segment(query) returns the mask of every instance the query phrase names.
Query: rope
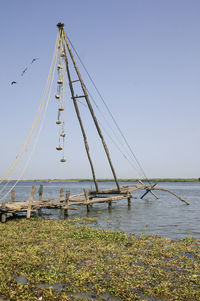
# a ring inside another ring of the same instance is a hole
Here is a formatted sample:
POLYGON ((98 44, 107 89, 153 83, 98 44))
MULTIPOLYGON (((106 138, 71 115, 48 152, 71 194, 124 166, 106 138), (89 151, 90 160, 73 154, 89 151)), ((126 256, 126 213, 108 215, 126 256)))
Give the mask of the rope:
MULTIPOLYGON (((101 127, 110 139, 112 142, 116 147, 121 154, 129 163, 132 167, 138 174, 139 175, 141 173, 135 166, 131 161, 128 157, 127 159, 127 155, 125 155, 117 143, 111 136, 102 124, 100 120, 98 118, 98 121, 101 127)), ((85 103, 81 103, 83 102, 77 100, 77 102, 78 102, 82 105, 86 107, 87 107, 85 103)), ((117 138, 117 137, 112 128, 110 126, 110 128, 113 132, 116 138, 117 138)), ((90 95, 91 98, 94 98, 91 95, 87 89, 89 95, 90 95)), ((105 121, 107 122, 106 118, 105 121)), ((108 123, 107 123, 108 125, 110 124, 108 123)))
POLYGON ((127 159, 127 157, 120 148, 116 142, 110 135, 106 130, 99 120, 98 121, 100 124, 102 128, 107 135, 111 140, 115 146, 116 146, 118 150, 122 155, 129 163, 136 172, 137 170, 138 175, 139 174, 141 173, 139 171, 129 159, 128 157, 127 159))
MULTIPOLYGON (((36 140, 31 153, 20 176, 18 178, 15 183, 7 193, 1 198, 0 199, 1 200, 5 199, 7 196, 11 191, 17 184, 19 182, 27 168, 30 161, 37 145, 41 131, 43 126, 50 97, 50 92, 52 88, 53 79, 55 70, 55 64, 57 56, 58 44, 59 46, 58 41, 59 41, 58 36, 57 36, 55 49, 48 77, 46 85, 44 94, 43 95, 43 100, 44 100, 43 104, 42 109, 39 116, 40 117, 45 103, 46 101, 46 105, 42 121, 41 122, 41 123, 36 140), (47 103, 46 100, 46 95, 48 92, 47 103), (53 73, 53 77, 52 75, 53 73)), ((3 188, 0 192, 4 191, 4 187, 3 188)), ((36 125, 38 124, 39 120, 38 121, 36 125)), ((3 186, 6 186, 7 186, 8 182, 6 185, 3 186)), ((32 125, 32 127, 31 130, 33 127, 32 125)), ((25 144, 24 142, 24 144, 23 147, 25 144)))
POLYGON ((136 170, 139 176, 141 174, 141 170, 139 173, 139 171, 134 165, 129 158, 126 157, 129 156, 130 156, 127 151, 125 147, 124 146, 124 145, 119 139, 117 135, 107 120, 104 115, 99 108, 93 97, 87 88, 86 88, 89 95, 92 100, 96 106, 101 115, 107 124, 109 128, 112 132, 115 137, 120 144, 123 149, 124 147, 125 153, 126 151, 126 156, 123 152, 119 147, 116 141, 114 141, 114 140, 110 135, 105 129, 101 123, 100 122, 99 120, 99 124, 100 123, 102 128, 103 128, 105 132, 109 137, 113 143, 114 143, 117 148, 121 153, 126 160, 130 163, 134 170, 136 170))
POLYGON ((124 135, 122 131, 116 121, 108 106, 107 105, 102 96, 94 81, 90 75, 84 64, 76 50, 68 36, 69 43, 70 41, 71 46, 76 54, 80 62, 88 76, 94 87, 99 96, 106 108, 114 123, 126 144, 132 155, 139 167, 142 173, 148 182, 150 182, 149 181, 144 170, 139 162, 132 149, 130 145, 124 135))
POLYGON ((48 96, 45 108, 44 113, 39 130, 33 147, 28 159, 20 175, 13 186, 10 189, 1 199, 0 197, 0 201, 5 199, 8 195, 14 188, 16 186, 23 176, 31 160, 36 148, 38 144, 39 139, 44 123, 49 102, 51 93, 53 80, 55 71, 55 57, 54 59, 54 64, 52 72, 53 74, 51 80, 48 96))
MULTIPOLYGON (((5 180, 15 167, 20 160, 25 151, 29 144, 39 121, 41 115, 45 102, 46 94, 50 77, 50 72, 52 67, 51 65, 47 81, 43 95, 35 117, 31 128, 28 134, 26 139, 14 161, 13 161, 8 169, 0 180, 0 184, 5 180)), ((56 46, 54 52, 54 56, 57 46, 58 40, 58 36, 57 34, 56 42, 56 46)), ((0 192, 1 194, 1 190, 0 192)))

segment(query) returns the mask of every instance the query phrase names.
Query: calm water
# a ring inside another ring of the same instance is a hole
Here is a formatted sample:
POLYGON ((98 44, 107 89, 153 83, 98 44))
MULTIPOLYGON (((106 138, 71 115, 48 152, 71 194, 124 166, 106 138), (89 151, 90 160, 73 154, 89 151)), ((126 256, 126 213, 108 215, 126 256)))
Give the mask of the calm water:
MULTIPOLYGON (((200 238, 200 183, 187 183, 177 182, 175 183, 167 182, 165 183, 160 183, 159 186, 169 189, 181 196, 189 202, 191 206, 188 206, 166 192, 155 192, 159 195, 159 200, 155 199, 149 192, 145 199, 132 199, 131 206, 127 206, 127 200, 122 200, 112 205, 112 209, 108 210, 107 204, 95 204, 91 209, 89 213, 87 213, 85 206, 80 207, 75 211, 69 210, 69 218, 88 216, 98 218, 94 226, 100 228, 124 231, 128 233, 141 233, 156 234, 174 239, 192 236, 196 238, 200 238)), ((55 198, 59 196, 60 187, 70 191, 72 195, 83 192, 83 188, 92 189, 92 182, 59 182, 53 183, 43 183, 44 189, 43 198, 55 198)), ((41 183, 24 182, 19 184, 15 189, 16 200, 23 200, 28 199, 32 185, 36 185, 37 191, 41 183)), ((62 210, 49 210, 43 209, 42 213, 44 217, 57 218, 63 218, 63 214, 62 210)), ((100 189, 114 187, 114 182, 99 182, 100 189)), ((142 196, 143 190, 134 194, 136 196, 142 196)), ((122 185, 131 184, 123 182, 122 185)))

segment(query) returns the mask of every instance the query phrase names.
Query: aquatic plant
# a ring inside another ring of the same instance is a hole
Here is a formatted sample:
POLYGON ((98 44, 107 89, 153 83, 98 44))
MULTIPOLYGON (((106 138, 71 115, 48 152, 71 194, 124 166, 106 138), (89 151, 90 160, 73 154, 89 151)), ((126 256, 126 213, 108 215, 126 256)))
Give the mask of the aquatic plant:
POLYGON ((94 229, 86 224, 96 222, 90 218, 63 220, 55 220, 36 218, 30 220, 20 219, 9 221, 5 224, 0 224, 1 239, 0 244, 0 295, 8 300, 114 300, 166 300, 199 300, 199 287, 200 283, 199 272, 199 241, 190 237, 180 240, 174 240, 154 235, 128 235, 122 232, 94 229))

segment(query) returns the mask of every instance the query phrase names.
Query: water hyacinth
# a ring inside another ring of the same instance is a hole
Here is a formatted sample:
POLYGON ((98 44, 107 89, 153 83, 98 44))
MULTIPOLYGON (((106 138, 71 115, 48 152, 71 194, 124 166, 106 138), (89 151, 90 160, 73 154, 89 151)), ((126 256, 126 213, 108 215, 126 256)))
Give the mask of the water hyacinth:
POLYGON ((199 246, 199 241, 192 238, 187 238, 180 240, 174 240, 154 235, 134 234, 128 235, 122 232, 95 229, 87 225, 96 221, 91 218, 64 220, 53 220, 36 218, 30 220, 22 219, 16 219, 0 225, 1 236, 0 247, 0 300, 48 300, 158 300, 199 300, 200 291, 199 246))

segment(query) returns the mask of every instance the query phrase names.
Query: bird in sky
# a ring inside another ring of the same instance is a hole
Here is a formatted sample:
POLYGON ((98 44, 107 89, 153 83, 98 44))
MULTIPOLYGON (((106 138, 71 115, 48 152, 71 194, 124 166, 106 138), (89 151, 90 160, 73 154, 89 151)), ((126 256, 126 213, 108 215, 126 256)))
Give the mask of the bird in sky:
POLYGON ((40 58, 33 58, 31 64, 38 60, 40 58))
MULTIPOLYGON (((35 59, 34 57, 29 65, 33 64, 35 61, 39 60, 39 59, 37 56, 35 59)), ((21 76, 23 76, 28 69, 28 66, 22 71, 21 76)), ((16 81, 12 81, 11 84, 11 85, 16 84, 18 83, 16 81)))
POLYGON ((23 76, 26 71, 27 71, 28 67, 27 67, 22 71, 21 76, 23 76))

